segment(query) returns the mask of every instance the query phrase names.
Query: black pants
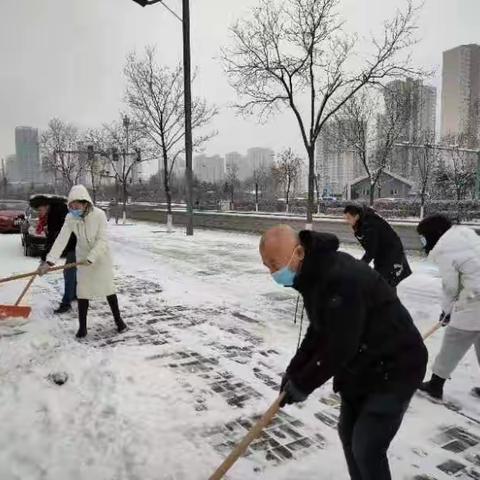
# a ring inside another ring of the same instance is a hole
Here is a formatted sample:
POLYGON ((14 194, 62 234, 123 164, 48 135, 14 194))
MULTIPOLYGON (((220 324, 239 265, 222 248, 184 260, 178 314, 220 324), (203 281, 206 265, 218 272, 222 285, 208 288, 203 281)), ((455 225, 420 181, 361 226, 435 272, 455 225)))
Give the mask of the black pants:
MULTIPOLYGON (((78 299, 79 325, 80 330, 86 330, 87 324, 87 317, 89 306, 89 299, 78 299)), ((114 294, 106 297, 114 318, 114 320, 117 326, 123 323, 119 309, 117 294, 114 294)))
POLYGON ((378 393, 355 399, 342 396, 340 418, 338 428, 346 459, 351 480, 391 480, 391 476, 387 456, 387 451, 392 440, 397 433, 409 404, 412 395, 403 396, 393 393, 378 393))

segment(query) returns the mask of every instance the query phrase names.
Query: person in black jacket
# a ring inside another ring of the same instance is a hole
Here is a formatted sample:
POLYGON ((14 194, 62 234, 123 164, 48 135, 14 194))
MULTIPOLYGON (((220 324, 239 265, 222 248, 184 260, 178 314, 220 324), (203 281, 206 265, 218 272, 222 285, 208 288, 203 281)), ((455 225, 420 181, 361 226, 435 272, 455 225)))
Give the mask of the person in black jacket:
MULTIPOLYGON (((68 214, 68 208, 64 197, 41 195, 36 195, 30 199, 30 206, 38 211, 40 215, 46 215, 47 219, 46 226, 46 247, 41 257, 42 262, 44 262, 54 243, 64 223, 66 215, 68 214)), ((53 313, 60 314, 65 313, 71 310, 71 303, 76 297, 76 268, 64 270, 64 294, 59 306, 53 313)), ((75 255, 76 239, 73 233, 62 255, 65 259, 66 263, 75 263, 76 259, 75 255)))
POLYGON ((380 273, 392 287, 396 288, 401 281, 410 276, 412 272, 408 263, 400 238, 390 225, 372 209, 367 207, 360 207, 356 205, 348 205, 344 211, 344 215, 346 222, 352 226, 355 236, 365 250, 362 260, 368 264, 374 261, 374 269, 380 273))
POLYGON ((303 401, 316 389, 333 377, 333 389, 341 394, 341 407, 339 433, 352 480, 387 480, 391 478, 387 457, 387 450, 401 423, 412 396, 421 383, 425 374, 428 354, 422 339, 409 314, 393 290, 378 273, 362 262, 345 253, 337 251, 339 244, 337 237, 331 234, 303 231, 298 234, 287 226, 277 226, 266 232, 260 241, 260 251, 263 261, 277 283, 296 289, 302 296, 310 324, 301 345, 287 368, 280 388, 285 395, 282 405, 303 401))

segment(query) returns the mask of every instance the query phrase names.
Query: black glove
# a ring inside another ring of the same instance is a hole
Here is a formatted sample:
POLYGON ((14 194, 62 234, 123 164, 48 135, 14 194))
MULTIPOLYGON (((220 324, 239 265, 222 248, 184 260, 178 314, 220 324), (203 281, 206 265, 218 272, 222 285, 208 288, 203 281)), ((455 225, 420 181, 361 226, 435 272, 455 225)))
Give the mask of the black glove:
POLYGON ((450 314, 446 314, 445 312, 442 312, 439 318, 439 322, 440 322, 442 326, 446 326, 449 324, 451 316, 450 314))
POLYGON ((285 392, 285 396, 281 402, 279 406, 283 407, 288 404, 298 403, 304 401, 308 398, 308 394, 303 393, 289 378, 286 383, 282 392, 285 392))

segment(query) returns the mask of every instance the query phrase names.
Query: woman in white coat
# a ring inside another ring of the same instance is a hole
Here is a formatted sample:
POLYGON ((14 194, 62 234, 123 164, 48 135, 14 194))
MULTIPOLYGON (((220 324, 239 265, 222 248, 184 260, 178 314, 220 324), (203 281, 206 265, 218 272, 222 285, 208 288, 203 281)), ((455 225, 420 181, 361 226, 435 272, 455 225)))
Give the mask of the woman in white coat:
MULTIPOLYGON (((433 215, 421 221, 417 228, 425 250, 438 267, 442 278, 443 293, 441 322, 447 326, 440 351, 433 365, 431 380, 422 384, 421 389, 433 397, 439 399, 443 398, 443 389, 445 381, 449 378, 461 360, 473 344, 480 365, 480 238, 473 229, 463 226, 453 226, 448 218, 442 215, 433 215)), ((480 396, 480 388, 473 388, 473 394, 480 396)))
POLYGON ((80 339, 87 335, 87 316, 90 300, 106 297, 112 312, 118 331, 123 332, 127 327, 123 321, 120 314, 113 276, 113 264, 107 238, 107 222, 105 213, 93 205, 92 200, 86 188, 82 185, 77 185, 71 188, 68 198, 69 213, 61 230, 44 263, 39 268, 39 274, 43 274, 58 261, 72 233, 77 237, 76 254, 77 262, 85 264, 78 267, 77 278, 77 291, 79 318, 79 329, 76 335, 80 339))

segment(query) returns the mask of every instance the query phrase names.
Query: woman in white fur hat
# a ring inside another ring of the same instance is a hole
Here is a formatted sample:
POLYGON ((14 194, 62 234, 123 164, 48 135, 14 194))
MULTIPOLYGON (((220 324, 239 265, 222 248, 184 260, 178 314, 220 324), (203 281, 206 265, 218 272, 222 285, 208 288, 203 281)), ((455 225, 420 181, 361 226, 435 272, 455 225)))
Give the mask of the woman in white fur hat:
POLYGON ((86 188, 82 185, 77 185, 72 187, 68 197, 69 213, 61 230, 45 261, 39 268, 39 274, 43 274, 58 261, 72 233, 77 237, 76 255, 77 261, 85 264, 78 267, 77 280, 77 291, 79 318, 79 329, 76 335, 80 339, 87 335, 87 316, 90 300, 106 297, 112 312, 118 331, 123 332, 127 327, 121 317, 114 283, 113 264, 107 238, 107 221, 105 213, 100 209, 94 206, 91 198, 86 188))

